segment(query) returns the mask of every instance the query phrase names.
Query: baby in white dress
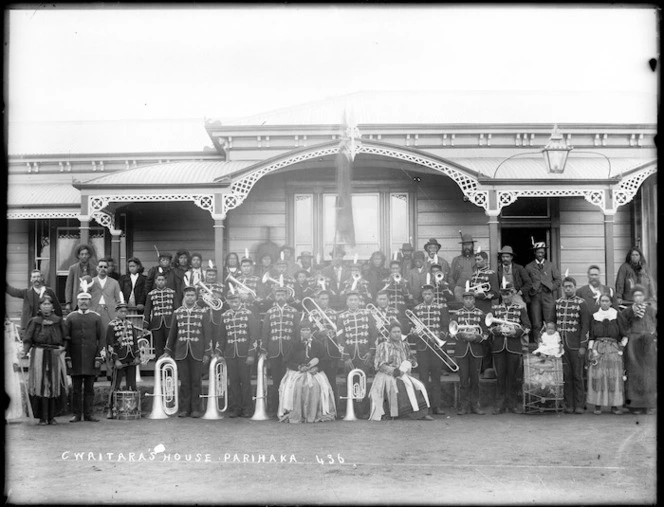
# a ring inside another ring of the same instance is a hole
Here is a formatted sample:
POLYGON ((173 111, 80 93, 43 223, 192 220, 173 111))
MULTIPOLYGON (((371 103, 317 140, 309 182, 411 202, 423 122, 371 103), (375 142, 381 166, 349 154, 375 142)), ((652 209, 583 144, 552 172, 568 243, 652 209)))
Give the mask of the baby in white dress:
POLYGON ((547 322, 545 325, 546 329, 545 333, 541 335, 541 342, 538 348, 532 354, 550 356, 561 357, 563 353, 562 339, 556 329, 556 326, 554 322, 547 322))

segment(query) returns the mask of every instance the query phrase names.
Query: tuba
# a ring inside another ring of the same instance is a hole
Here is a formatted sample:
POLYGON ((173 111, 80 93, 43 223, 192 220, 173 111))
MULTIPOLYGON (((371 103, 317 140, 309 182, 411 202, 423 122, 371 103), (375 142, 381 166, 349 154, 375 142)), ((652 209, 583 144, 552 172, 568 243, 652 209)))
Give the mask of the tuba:
POLYGON ((267 388, 265 360, 266 358, 265 354, 260 354, 257 365, 257 371, 256 396, 252 398, 256 401, 254 413, 250 419, 256 421, 270 420, 266 410, 267 388))
POLYGON ((376 306, 371 303, 368 303, 365 308, 370 312, 375 321, 377 328, 381 335, 384 340, 389 340, 389 330, 390 322, 387 318, 382 315, 376 306))
POLYGON ((201 297, 204 303, 208 306, 213 310, 218 311, 222 309, 223 305, 223 301, 214 294, 203 282, 199 280, 195 285, 196 287, 200 287, 204 292, 201 297))
POLYGON ((226 278, 226 280, 231 282, 236 285, 238 291, 242 294, 246 294, 250 296, 255 299, 258 297, 254 291, 246 285, 241 282, 231 275, 229 274, 226 278))
POLYGON ((209 371, 209 380, 208 395, 199 395, 208 399, 206 411, 202 418, 208 420, 215 420, 222 419, 225 417, 220 413, 225 411, 228 407, 228 382, 226 362, 224 358, 214 357, 210 360, 209 371), (224 403, 223 408, 220 404, 220 398, 224 398, 224 403))
POLYGON ((307 313, 309 319, 318 327, 319 331, 326 332, 327 336, 334 346, 338 349, 340 353, 343 353, 343 347, 335 342, 332 336, 337 334, 337 326, 325 313, 321 307, 310 297, 304 297, 301 303, 304 312, 307 313))
POLYGON ((406 317, 411 321, 414 327, 415 333, 438 358, 452 371, 458 371, 459 368, 456 362, 447 354, 443 348, 446 342, 442 340, 432 331, 427 327, 424 323, 415 313, 408 309, 405 312, 406 317), (435 348, 430 342, 430 341, 435 344, 435 348))
POLYGON ((499 319, 495 318, 492 313, 488 313, 485 318, 485 323, 488 328, 493 324, 497 324, 507 326, 512 328, 516 330, 519 329, 523 329, 521 325, 517 323, 511 322, 507 320, 499 319))
POLYGON ((357 421, 358 419, 355 415, 353 403, 354 400, 362 400, 366 395, 366 375, 363 370, 357 368, 352 370, 348 373, 347 380, 347 396, 341 396, 340 399, 347 399, 346 415, 343 420, 346 421, 357 421))
POLYGON ((179 399, 178 394, 178 378, 177 365, 173 357, 163 356, 155 363, 154 382, 154 391, 152 394, 148 393, 147 396, 152 396, 156 398, 153 402, 152 411, 148 417, 150 419, 167 419, 169 415, 174 415, 178 410, 179 399))

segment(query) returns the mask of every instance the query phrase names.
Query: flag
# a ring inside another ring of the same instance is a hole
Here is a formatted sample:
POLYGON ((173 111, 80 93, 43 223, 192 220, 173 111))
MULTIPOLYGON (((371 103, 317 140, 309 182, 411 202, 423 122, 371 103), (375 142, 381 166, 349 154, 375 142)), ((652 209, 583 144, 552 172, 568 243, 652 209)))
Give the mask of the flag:
POLYGON ((354 248, 355 244, 355 236, 352 206, 352 166, 353 164, 350 143, 346 138, 340 142, 339 152, 336 157, 337 179, 336 220, 336 228, 335 235, 337 244, 347 244, 354 248))

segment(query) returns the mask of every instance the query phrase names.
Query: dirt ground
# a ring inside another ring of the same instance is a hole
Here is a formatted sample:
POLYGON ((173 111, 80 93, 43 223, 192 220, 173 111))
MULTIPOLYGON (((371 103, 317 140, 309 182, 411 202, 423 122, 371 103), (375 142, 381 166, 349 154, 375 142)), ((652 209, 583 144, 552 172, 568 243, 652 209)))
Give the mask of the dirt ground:
POLYGON ((6 425, 6 462, 5 497, 9 503, 70 503, 211 504, 230 503, 369 504, 533 504, 656 503, 656 416, 614 415, 502 415, 435 416, 435 421, 333 422, 303 425, 226 418, 218 421, 186 419, 87 422, 69 425, 67 417, 59 417, 59 426, 34 426, 23 422, 6 425))

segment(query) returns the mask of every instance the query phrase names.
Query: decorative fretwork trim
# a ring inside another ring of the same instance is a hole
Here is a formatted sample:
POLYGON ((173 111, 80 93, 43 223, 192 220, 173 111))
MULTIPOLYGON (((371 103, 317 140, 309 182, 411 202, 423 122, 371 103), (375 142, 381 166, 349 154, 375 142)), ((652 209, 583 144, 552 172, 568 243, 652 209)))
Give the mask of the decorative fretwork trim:
POLYGON ((510 191, 497 191, 497 202, 498 210, 513 203, 520 197, 575 197, 580 196, 584 197, 587 201, 605 211, 605 191, 601 189, 521 189, 510 191))
POLYGON ((654 165, 628 178, 624 179, 618 184, 618 188, 614 192, 613 196, 614 202, 614 207, 616 208, 628 203, 633 199, 642 183, 644 182, 647 177, 656 172, 656 166, 654 165))
POLYGON ((89 210, 92 216, 106 208, 112 202, 158 202, 189 201, 194 202, 195 205, 206 211, 210 212, 213 218, 218 218, 215 212, 215 201, 214 194, 115 194, 111 195, 92 195, 88 196, 89 210))
POLYGON ((7 211, 7 219, 75 219, 79 217, 79 211, 51 211, 46 210, 42 211, 7 211))

